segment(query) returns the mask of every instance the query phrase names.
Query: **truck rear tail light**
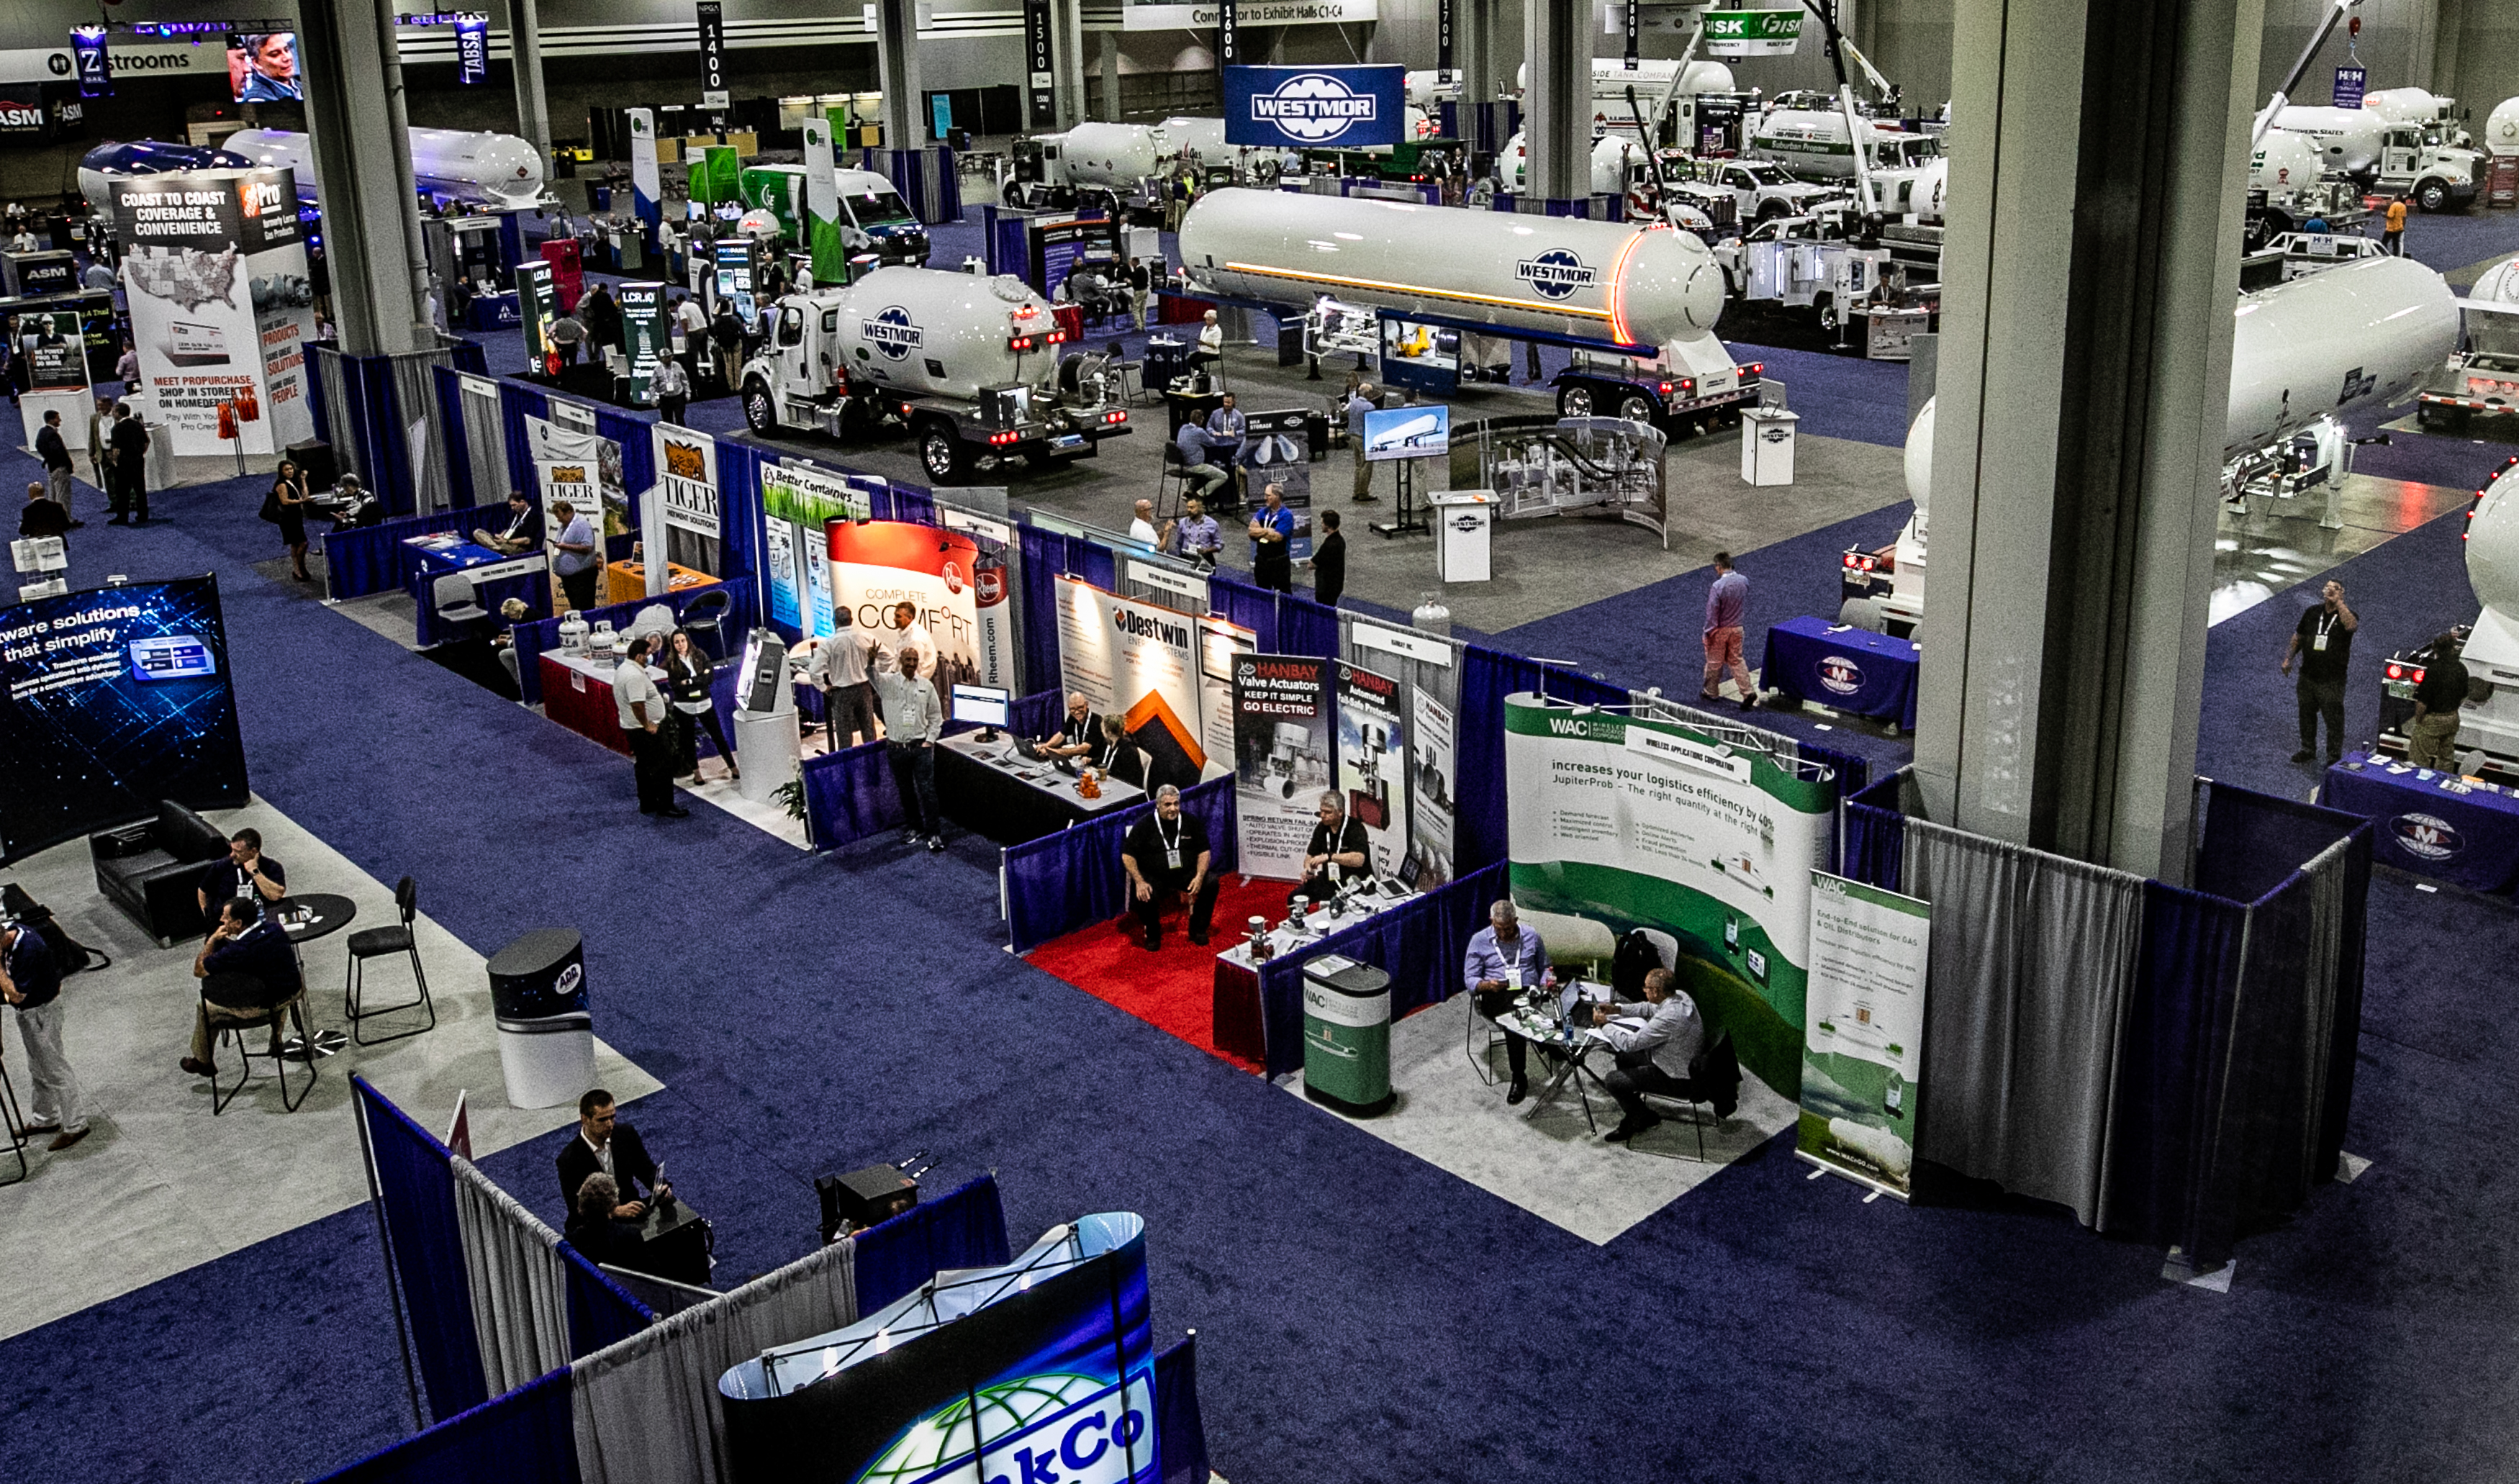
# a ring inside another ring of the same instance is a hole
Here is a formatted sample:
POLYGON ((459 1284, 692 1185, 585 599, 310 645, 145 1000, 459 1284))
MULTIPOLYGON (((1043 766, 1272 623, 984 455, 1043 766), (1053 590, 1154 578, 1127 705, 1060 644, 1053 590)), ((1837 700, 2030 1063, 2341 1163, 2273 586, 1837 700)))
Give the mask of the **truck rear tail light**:
POLYGON ((1010 445, 1018 441, 1020 434, 1013 431, 1002 431, 990 434, 988 441, 991 446, 1003 446, 1010 445))
POLYGON ((1064 328, 1051 330, 1047 336, 1048 343, 1054 344, 1066 342, 1070 337, 1068 332, 1064 328))
POLYGON ((1124 423, 1127 420, 1127 414, 1124 411, 1112 411, 1104 413, 1102 420, 1107 425, 1114 425, 1124 423))
POLYGON ((1043 342, 1043 337, 1037 334, 1028 334, 1012 336, 1008 342, 1010 350, 1018 353, 1038 349, 1043 342))
POLYGON ((1680 379, 1677 384, 1681 394, 1691 396, 1695 395, 1697 384, 1696 379, 1692 377, 1680 379))
POLYGON ((1666 397, 1674 391, 1674 382, 1664 381, 1659 384, 1659 392, 1666 397))
POLYGON ((1849 551, 1842 555, 1842 565, 1849 570, 1869 573, 1878 569, 1878 558, 1873 555, 1849 551))

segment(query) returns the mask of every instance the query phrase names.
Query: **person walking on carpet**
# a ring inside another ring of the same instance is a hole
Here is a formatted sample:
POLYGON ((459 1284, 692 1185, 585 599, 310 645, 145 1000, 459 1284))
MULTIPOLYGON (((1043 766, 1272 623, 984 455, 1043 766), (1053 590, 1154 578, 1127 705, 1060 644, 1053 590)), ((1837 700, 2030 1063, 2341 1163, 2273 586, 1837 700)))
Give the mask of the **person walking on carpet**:
POLYGON ((1757 689, 1744 658, 1744 627, 1748 581, 1734 569, 1729 551, 1718 551, 1712 560, 1717 574, 1709 589, 1706 602, 1703 634, 1704 666, 1700 700, 1709 703, 1718 701, 1721 676, 1728 670, 1735 677, 1741 709, 1747 711, 1755 708, 1757 689))

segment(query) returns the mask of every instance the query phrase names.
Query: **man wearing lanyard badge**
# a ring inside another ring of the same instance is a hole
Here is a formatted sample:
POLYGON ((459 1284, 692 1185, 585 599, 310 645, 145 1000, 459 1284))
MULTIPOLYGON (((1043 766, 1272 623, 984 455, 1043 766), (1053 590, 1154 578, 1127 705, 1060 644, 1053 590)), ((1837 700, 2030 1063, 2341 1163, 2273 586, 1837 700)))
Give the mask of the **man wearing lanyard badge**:
POLYGON ((1143 945, 1151 952, 1162 947, 1162 912, 1167 896, 1177 891, 1189 903, 1188 931, 1191 943, 1203 946, 1208 940, 1218 883, 1210 870, 1212 854, 1203 821, 1182 811, 1178 788, 1167 784, 1156 791, 1154 811, 1138 820, 1123 843, 1123 865, 1130 881, 1129 908, 1143 934, 1143 945))
POLYGON ((278 902, 286 894, 286 872, 280 862, 262 854, 259 832, 250 828, 240 830, 232 837, 230 853, 206 869, 196 893, 207 928, 215 928, 223 900, 234 898, 243 901, 249 921, 258 920, 264 902, 278 902))
POLYGON ((2325 762, 2338 762, 2344 749, 2344 694, 2351 644, 2359 624, 2358 616, 2346 603, 2341 583, 2331 580, 2324 584, 2321 601, 2303 612, 2278 669, 2288 675, 2294 657, 2301 659, 2301 674, 2297 683, 2300 747, 2291 757, 2293 763, 2311 762, 2317 755, 2319 720, 2323 717, 2326 730, 2325 762))

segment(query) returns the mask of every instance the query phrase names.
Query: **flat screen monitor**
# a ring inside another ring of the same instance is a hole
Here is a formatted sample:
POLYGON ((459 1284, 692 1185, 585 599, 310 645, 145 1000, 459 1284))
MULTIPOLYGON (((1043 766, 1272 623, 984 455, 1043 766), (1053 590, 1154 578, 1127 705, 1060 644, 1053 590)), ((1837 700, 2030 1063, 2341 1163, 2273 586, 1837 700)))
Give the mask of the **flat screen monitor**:
POLYGON ((239 103, 297 102, 304 98, 294 31, 230 34, 227 58, 233 99, 239 103))
POLYGON ((961 684, 951 686, 951 714, 957 720, 974 722, 986 728, 1002 728, 1009 725, 1010 691, 1004 689, 961 684))
POLYGON ((1370 461, 1430 458, 1447 454, 1450 407, 1443 404, 1423 404, 1389 410, 1367 411, 1364 421, 1365 458, 1370 461))

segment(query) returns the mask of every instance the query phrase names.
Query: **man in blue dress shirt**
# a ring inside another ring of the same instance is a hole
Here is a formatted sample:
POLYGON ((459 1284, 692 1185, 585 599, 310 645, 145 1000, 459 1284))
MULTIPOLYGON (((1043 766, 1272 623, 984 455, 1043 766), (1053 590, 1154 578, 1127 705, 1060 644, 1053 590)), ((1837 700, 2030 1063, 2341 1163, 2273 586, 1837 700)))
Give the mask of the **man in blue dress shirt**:
MULTIPOLYGON (((1464 985, 1474 993, 1477 1012, 1494 1022, 1507 1013, 1522 990, 1553 982, 1540 934, 1519 922, 1513 901, 1500 898, 1489 907, 1490 926, 1473 936, 1466 953, 1464 985)), ((1519 1104, 1526 1095, 1526 1046, 1522 1036, 1507 1034, 1507 1052, 1511 1077, 1507 1104, 1519 1104)))

